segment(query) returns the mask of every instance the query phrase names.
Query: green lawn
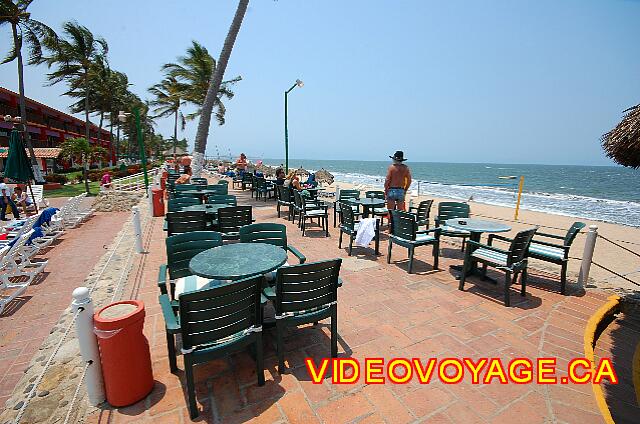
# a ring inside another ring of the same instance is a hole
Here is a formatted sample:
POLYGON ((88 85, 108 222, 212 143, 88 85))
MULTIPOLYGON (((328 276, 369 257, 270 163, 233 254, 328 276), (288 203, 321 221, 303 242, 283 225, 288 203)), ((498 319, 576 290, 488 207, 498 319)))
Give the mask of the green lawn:
MULTIPOLYGON (((60 189, 53 190, 49 190, 44 193, 45 198, 68 197, 72 197, 85 192, 85 186, 83 182, 79 184, 67 184, 63 185, 60 189)), ((100 190, 100 181, 90 182, 89 184, 91 195, 97 195, 100 190)))

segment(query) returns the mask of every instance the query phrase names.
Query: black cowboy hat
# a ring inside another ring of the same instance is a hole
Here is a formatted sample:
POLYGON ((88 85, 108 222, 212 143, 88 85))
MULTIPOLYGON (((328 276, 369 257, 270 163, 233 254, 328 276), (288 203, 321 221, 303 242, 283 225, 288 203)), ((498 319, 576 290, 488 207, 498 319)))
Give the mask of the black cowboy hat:
POLYGON ((403 151, 396 151, 394 155, 393 156, 389 156, 391 159, 399 161, 404 161, 408 160, 404 158, 404 154, 403 151))

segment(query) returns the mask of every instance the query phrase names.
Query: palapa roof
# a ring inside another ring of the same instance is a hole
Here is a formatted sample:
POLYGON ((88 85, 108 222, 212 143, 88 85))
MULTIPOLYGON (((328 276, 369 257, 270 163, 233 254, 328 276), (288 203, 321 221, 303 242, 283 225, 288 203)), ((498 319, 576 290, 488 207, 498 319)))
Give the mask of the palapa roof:
POLYGON ((602 146, 605 151, 607 156, 623 166, 634 168, 640 168, 640 104, 624 111, 627 112, 620 123, 613 129, 602 136, 602 146))
POLYGON ((321 182, 325 182, 329 184, 329 185, 333 183, 334 181, 334 176, 329 172, 323 168, 320 169, 320 170, 315 173, 316 181, 321 182))

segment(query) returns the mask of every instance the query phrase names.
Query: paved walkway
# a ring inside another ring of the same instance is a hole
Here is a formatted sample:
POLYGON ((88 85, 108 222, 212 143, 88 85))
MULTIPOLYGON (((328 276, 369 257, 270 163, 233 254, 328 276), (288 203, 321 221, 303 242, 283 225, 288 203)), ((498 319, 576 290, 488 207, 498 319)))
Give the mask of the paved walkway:
POLYGON ((7 307, 0 316, 0 405, 3 406, 30 362, 62 313, 70 304, 72 290, 81 284, 101 257, 129 215, 128 213, 98 213, 78 228, 69 230, 55 242, 54 246, 41 253, 37 258, 46 258, 49 262, 43 274, 33 283, 28 288, 24 295, 7 307))
MULTIPOLYGON (((606 299, 606 293, 591 290, 585 295, 562 296, 558 293, 559 283, 533 274, 526 298, 513 293, 511 309, 503 306, 500 291, 490 284, 471 278, 464 293, 457 290, 457 281, 449 270, 449 264, 460 264, 460 250, 445 244, 442 249, 441 271, 432 271, 431 247, 418 249, 413 275, 407 273, 406 251, 395 247, 391 265, 386 263, 386 254, 376 258, 370 249, 355 248, 355 257, 347 258, 346 250, 337 248, 337 231, 332 227, 328 238, 312 227, 303 239, 298 228, 282 218, 278 219, 273 201, 267 203, 250 201, 247 193, 240 193, 239 204, 253 204, 257 221, 286 223, 289 241, 307 256, 309 261, 338 257, 344 258, 341 274, 345 284, 339 292, 339 355, 363 361, 365 357, 395 358, 498 357, 506 362, 517 357, 557 357, 559 377, 571 358, 585 355, 582 349, 584 325, 590 316, 606 299)), ((452 422, 476 423, 602 422, 590 385, 471 385, 467 374, 462 384, 448 385, 433 381, 426 386, 415 382, 405 385, 333 385, 329 378, 319 385, 312 384, 303 363, 305 356, 318 360, 329 355, 329 330, 326 322, 316 327, 310 326, 289 332, 286 338, 286 359, 291 372, 281 375, 277 372, 273 332, 265 333, 266 385, 258 388, 252 359, 243 353, 196 368, 197 390, 201 414, 197 421, 228 424, 241 422, 286 423, 375 423, 452 422)), ((150 343, 156 384, 154 391, 145 399, 127 408, 98 410, 88 417, 88 422, 111 423, 137 422, 170 423, 190 422, 186 406, 184 375, 169 373, 163 320, 157 302, 157 266, 164 261, 164 237, 161 218, 156 218, 148 244, 150 252, 132 275, 132 294, 145 301, 147 313, 145 331, 150 343)), ((386 253, 386 240, 380 249, 386 253)))

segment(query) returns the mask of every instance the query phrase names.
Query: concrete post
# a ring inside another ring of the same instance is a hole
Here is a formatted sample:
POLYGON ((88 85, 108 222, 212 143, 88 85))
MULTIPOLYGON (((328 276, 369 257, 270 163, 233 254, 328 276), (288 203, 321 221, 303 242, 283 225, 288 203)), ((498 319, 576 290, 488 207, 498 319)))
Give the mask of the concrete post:
POLYGON ((597 225, 590 225, 586 237, 578 282, 579 287, 583 289, 585 288, 588 281, 590 268, 592 261, 596 243, 597 237, 597 225))
POLYGON ((135 243, 136 253, 143 253, 142 232, 141 224, 139 206, 133 206, 132 209, 135 243))
POLYGON ((337 183, 336 185, 335 192, 335 200, 337 201, 339 199, 340 193, 340 187, 337 183))
POLYGON ((105 401, 105 396, 98 345, 96 336, 93 330, 94 329, 93 322, 94 308, 90 296, 88 288, 84 287, 77 287, 72 294, 73 298, 72 305, 73 312, 80 310, 75 322, 75 328, 82 358, 84 362, 89 364, 85 376, 84 383, 86 387, 89 401, 92 405, 96 406, 105 401))
POLYGON ((149 215, 152 216, 153 216, 153 193, 152 191, 155 186, 156 185, 151 185, 148 187, 147 194, 148 201, 149 215))

